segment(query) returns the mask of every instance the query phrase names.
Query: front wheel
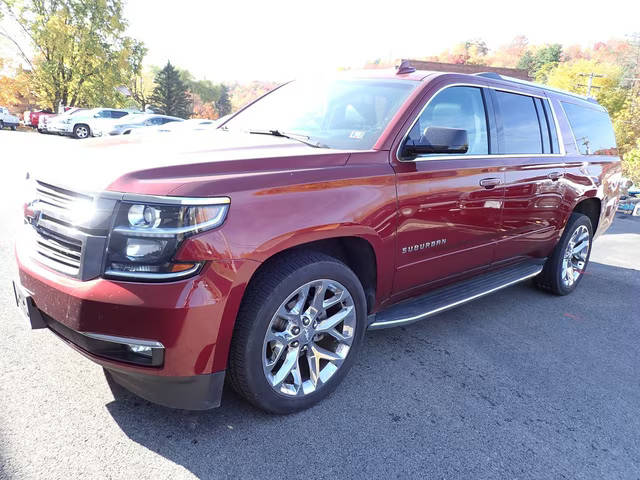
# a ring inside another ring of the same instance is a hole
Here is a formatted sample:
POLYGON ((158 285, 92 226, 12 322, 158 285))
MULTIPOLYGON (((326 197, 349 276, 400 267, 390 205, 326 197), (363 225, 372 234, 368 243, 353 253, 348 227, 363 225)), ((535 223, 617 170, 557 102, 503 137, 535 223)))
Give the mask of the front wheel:
POLYGON ((73 132, 74 137, 78 139, 84 139, 89 137, 90 135, 90 130, 88 126, 83 124, 79 124, 74 127, 73 132))
POLYGON ((585 271, 590 257, 593 234, 591 221, 586 215, 573 212, 570 217, 563 233, 551 256, 547 260, 541 273, 536 278, 536 284, 541 288, 549 291, 557 295, 567 295, 573 291, 581 280, 585 271))
POLYGON ((364 291, 357 277, 346 265, 330 256, 314 252, 298 252, 276 261, 259 272, 249 287, 238 316, 232 342, 229 363, 230 380, 236 391, 256 406, 272 413, 290 413, 308 408, 325 397, 335 389, 351 367, 363 339, 366 326, 366 303, 364 291))

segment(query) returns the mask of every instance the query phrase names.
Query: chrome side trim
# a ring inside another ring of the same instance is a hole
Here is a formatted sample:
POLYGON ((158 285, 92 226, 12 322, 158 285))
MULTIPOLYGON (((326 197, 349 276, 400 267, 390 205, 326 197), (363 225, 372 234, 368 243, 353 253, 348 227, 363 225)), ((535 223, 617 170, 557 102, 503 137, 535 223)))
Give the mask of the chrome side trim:
POLYGON ((534 157, 538 158, 557 157, 564 157, 566 154, 561 133, 555 112, 552 103, 548 97, 542 94, 538 94, 482 84, 464 83, 453 83, 444 86, 436 91, 425 104, 420 111, 404 134, 396 150, 396 157, 398 161, 407 163, 419 161, 432 160, 471 159, 494 158, 519 158, 534 157), (483 88, 507 92, 541 99, 542 101, 546 101, 550 108, 554 117, 556 132, 561 152, 556 154, 493 154, 471 155, 462 155, 454 154, 450 155, 428 156, 417 156, 416 158, 409 160, 402 159, 400 152, 403 145, 408 137, 408 135, 422 114, 432 101, 443 91, 452 87, 461 87, 483 88))
POLYGON ((423 313, 419 315, 414 316, 401 319, 384 322, 374 322, 368 327, 371 329, 382 328, 392 326, 396 326, 408 324, 442 312, 484 296, 518 283, 522 282, 539 274, 542 270, 542 266, 534 272, 527 275, 492 288, 488 290, 471 296, 432 310, 423 313))
POLYGON ((78 332, 85 336, 97 340, 126 345, 137 346, 144 346, 153 348, 164 349, 164 345, 160 342, 156 341, 141 339, 135 339, 101 334, 88 332, 78 332))

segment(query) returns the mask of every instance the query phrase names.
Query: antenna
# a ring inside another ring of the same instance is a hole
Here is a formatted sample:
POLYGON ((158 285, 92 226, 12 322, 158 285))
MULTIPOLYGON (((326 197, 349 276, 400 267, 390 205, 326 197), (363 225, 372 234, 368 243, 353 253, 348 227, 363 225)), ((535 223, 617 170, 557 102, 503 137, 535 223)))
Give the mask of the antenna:
POLYGON ((416 71, 415 67, 412 66, 409 60, 402 60, 401 63, 398 68, 396 74, 405 74, 412 73, 416 71))

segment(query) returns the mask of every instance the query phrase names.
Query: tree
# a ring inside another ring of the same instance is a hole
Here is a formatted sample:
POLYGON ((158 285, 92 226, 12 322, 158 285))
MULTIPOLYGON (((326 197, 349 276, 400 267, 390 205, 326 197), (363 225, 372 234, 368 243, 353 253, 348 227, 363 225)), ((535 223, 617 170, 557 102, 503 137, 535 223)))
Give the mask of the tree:
POLYGON ((636 185, 640 185, 640 138, 636 145, 636 147, 625 154, 622 162, 624 175, 632 180, 636 185))
POLYGON ((531 50, 526 50, 520 59, 517 65, 517 68, 528 70, 530 77, 538 79, 541 75, 542 72, 546 72, 550 69, 558 65, 562 58, 562 45, 558 44, 554 44, 544 46, 532 52, 531 50))
POLYGON ((218 113, 220 117, 230 114, 232 109, 229 91, 229 89, 226 85, 222 84, 221 87, 220 95, 218 99, 215 103, 215 108, 218 113))
POLYGON ((191 102, 187 94, 187 88, 180 76, 179 72, 169 61, 167 64, 156 76, 155 81, 156 86, 150 99, 151 107, 157 113, 185 118, 189 117, 191 113, 191 102))
POLYGON ((60 103, 70 106, 120 105, 125 99, 115 88, 127 84, 136 73, 146 52, 143 44, 125 35, 127 24, 123 17, 122 0, 95 0, 88 2, 73 0, 0 0, 0 6, 5 15, 16 23, 24 39, 10 37, 19 54, 32 67, 31 82, 41 105, 56 109, 60 103), (21 47, 21 40, 30 44, 30 49, 21 47), (24 52, 34 50, 33 58, 24 52))

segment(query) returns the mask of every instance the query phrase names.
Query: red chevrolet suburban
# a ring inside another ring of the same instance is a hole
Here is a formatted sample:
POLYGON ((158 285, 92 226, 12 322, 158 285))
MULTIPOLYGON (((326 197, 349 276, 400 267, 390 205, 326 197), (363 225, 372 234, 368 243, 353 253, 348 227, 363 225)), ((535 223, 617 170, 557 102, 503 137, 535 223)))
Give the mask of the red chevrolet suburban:
POLYGON ((45 328, 100 365, 113 380, 147 400, 175 408, 204 409, 219 406, 225 377, 245 399, 268 412, 285 413, 307 408, 334 390, 352 366, 367 330, 409 324, 527 279, 556 295, 570 294, 583 278, 594 239, 611 225, 618 202, 621 168, 609 115, 595 100, 490 73, 470 75, 416 71, 405 63, 395 71, 368 71, 287 83, 230 117, 218 129, 157 137, 136 136, 95 140, 78 147, 49 171, 30 172, 30 197, 24 207, 24 228, 16 247, 20 278, 14 283, 16 298, 34 328, 45 328))

